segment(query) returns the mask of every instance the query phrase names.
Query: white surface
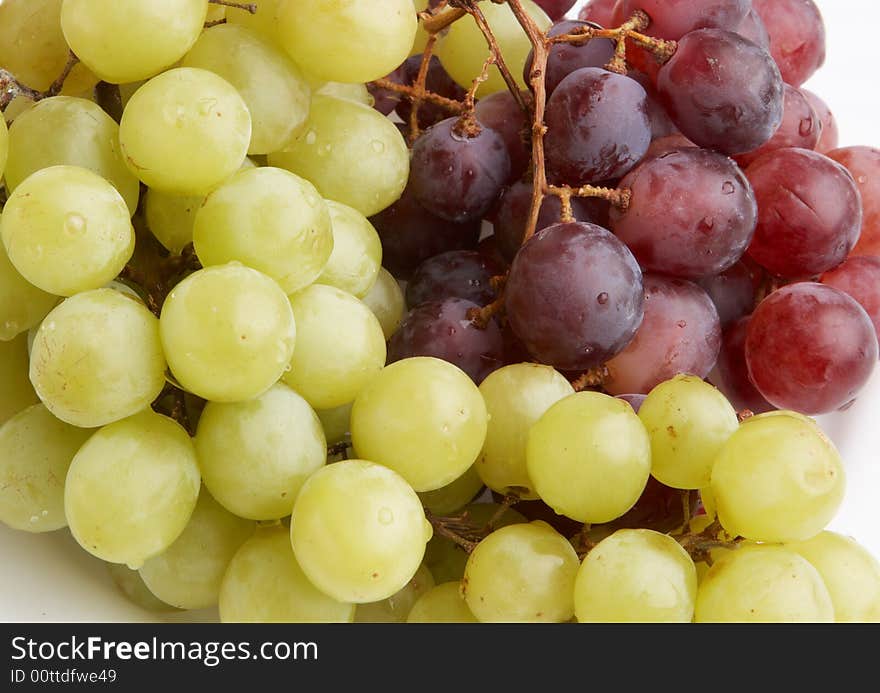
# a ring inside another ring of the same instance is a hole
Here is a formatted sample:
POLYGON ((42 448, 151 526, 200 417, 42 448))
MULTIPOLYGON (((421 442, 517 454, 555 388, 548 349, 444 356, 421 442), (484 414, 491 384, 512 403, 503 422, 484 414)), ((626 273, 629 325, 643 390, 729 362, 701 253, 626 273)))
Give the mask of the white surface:
MULTIPOLYGON (((57 620, 155 620, 155 616, 133 606, 115 590, 102 563, 81 550, 65 530, 46 535, 30 535, 0 527, 0 621, 57 620)), ((880 4, 872 0, 816 0, 825 15, 828 37, 828 58, 825 66, 806 86, 827 101, 838 118, 843 146, 859 144, 878 146, 877 126, 880 110, 880 91, 875 88, 875 75, 880 64, 876 52, 874 28, 880 21, 880 4)), ((880 409, 880 376, 876 372, 872 382, 852 408, 845 412, 822 418, 821 424, 838 446, 847 466, 848 491, 844 506, 830 528, 853 536, 880 557, 880 427, 877 414, 880 409)), ((206 619, 214 616, 210 611, 179 615, 172 620, 206 619)))

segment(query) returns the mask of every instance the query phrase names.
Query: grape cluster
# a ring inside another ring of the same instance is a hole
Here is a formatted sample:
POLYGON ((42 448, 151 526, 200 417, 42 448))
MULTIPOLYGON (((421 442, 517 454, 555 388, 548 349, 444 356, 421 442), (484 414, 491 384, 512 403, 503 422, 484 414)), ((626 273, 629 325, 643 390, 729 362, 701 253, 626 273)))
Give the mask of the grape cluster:
POLYGON ((104 561, 123 594, 146 611, 218 607, 221 621, 503 622, 880 620, 880 564, 851 539, 824 530, 843 502, 846 472, 837 450, 810 416, 844 408, 858 396, 877 364, 880 303, 880 151, 867 147, 837 148, 837 127, 828 106, 800 86, 824 61, 824 26, 811 0, 593 0, 571 19, 572 0, 371 0, 259 0, 251 4, 197 0, 5 0, 0 6, 0 172, 5 178, 0 235, 0 522, 28 533, 66 529, 85 551, 104 561))

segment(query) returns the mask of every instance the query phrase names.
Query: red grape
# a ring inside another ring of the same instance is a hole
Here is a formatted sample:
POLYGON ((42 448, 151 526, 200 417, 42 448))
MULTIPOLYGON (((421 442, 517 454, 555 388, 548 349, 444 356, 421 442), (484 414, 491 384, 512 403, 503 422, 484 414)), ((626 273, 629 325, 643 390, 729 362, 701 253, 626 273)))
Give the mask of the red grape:
POLYGON ((880 257, 868 256, 855 256, 850 258, 840 266, 824 274, 821 278, 821 283, 831 286, 843 291, 854 299, 865 309, 872 321, 876 332, 880 337, 880 257))
MULTIPOLYGON (((587 67, 603 68, 614 58, 615 44, 610 39, 596 38, 580 44, 566 43, 553 44, 550 49, 545 74, 545 88, 548 96, 553 92, 562 80, 575 70, 587 67)), ((548 31, 548 37, 554 37, 574 32, 578 29, 592 25, 584 21, 564 20, 555 23, 548 31)), ((526 61, 523 71, 525 83, 529 83, 532 64, 532 53, 530 53, 526 61)))
POLYGON ((832 112, 826 103, 818 96, 806 89, 801 88, 802 93, 807 97, 817 114, 822 124, 820 138, 815 148, 816 151, 825 154, 838 147, 839 137, 839 132, 836 120, 832 112))
POLYGON ((825 29, 821 14, 812 0, 753 0, 753 5, 763 21, 770 38, 770 48, 772 56, 778 65, 785 82, 794 86, 801 86, 825 61, 825 29))
POLYGON ((693 30, 708 28, 734 31, 741 23, 750 9, 749 0, 622 0, 619 11, 627 18, 633 15, 634 11, 640 9, 647 13, 651 21, 646 33, 652 36, 676 41, 693 30))
POLYGON ((626 401, 633 409, 635 413, 638 413, 644 401, 648 396, 645 394, 621 394, 616 396, 619 399, 626 401))
POLYGON ((653 140, 641 163, 645 163, 651 158, 656 158, 665 154, 681 149, 696 148, 695 144, 679 133, 677 133, 653 140))
POLYGON ((616 6, 619 4, 619 0, 590 0, 580 11, 578 15, 578 19, 595 23, 603 27, 608 28, 614 27, 616 6))
POLYGON ((506 90, 494 93, 478 101, 475 108, 475 113, 478 121, 497 132, 504 140, 511 163, 510 175, 508 180, 512 182, 519 179, 527 169, 531 158, 531 152, 524 135, 528 126, 523 112, 516 100, 510 92, 506 90))
POLYGON ((547 14, 552 20, 557 20, 563 17, 575 4, 576 0, 534 0, 547 14))
POLYGON ((649 120, 651 124, 652 140, 672 135, 678 133, 677 128, 672 121, 661 102, 653 81, 645 74, 631 69, 627 75, 641 84, 646 92, 646 107, 649 120))
POLYGON ((759 14, 752 7, 743 20, 736 29, 732 30, 736 33, 758 45, 766 50, 769 50, 770 44, 770 38, 766 28, 759 14))
POLYGON ((721 348, 716 366, 717 382, 714 383, 738 411, 749 410, 755 414, 764 413, 775 409, 760 393, 749 378, 748 369, 745 358, 745 343, 750 317, 744 317, 727 327, 723 332, 721 348))
POLYGON ((837 149, 829 152, 827 156, 845 167, 853 177, 861 195, 863 214, 861 236, 852 254, 856 255, 880 255, 880 150, 863 146, 856 146, 837 149))
POLYGON ((462 250, 444 253, 428 259, 419 266, 408 283, 406 291, 406 302, 410 308, 429 301, 440 301, 447 298, 459 298, 471 301, 482 306, 495 300, 496 294, 490 283, 491 277, 501 274, 503 269, 489 262, 479 252, 462 250))
POLYGON ((727 270, 717 275, 703 278, 697 282, 707 293, 715 305, 717 310, 722 328, 752 312, 755 306, 756 283, 752 271, 744 262, 738 262, 727 270))
POLYGON ((853 400, 871 376, 878 357, 878 341, 873 325, 867 313, 855 300, 840 290, 818 283, 804 282, 787 286, 773 293, 757 306, 748 327, 745 354, 751 380, 767 401, 782 409, 790 409, 810 415, 826 413, 836 410, 853 400))

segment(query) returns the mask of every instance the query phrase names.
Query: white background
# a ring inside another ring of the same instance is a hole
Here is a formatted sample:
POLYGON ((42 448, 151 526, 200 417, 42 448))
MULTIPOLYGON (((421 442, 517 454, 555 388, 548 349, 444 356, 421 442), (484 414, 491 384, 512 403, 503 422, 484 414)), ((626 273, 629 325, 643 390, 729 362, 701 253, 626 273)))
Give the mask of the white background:
MULTIPOLYGON (((30 535, 0 527, 0 621, 43 620, 151 620, 155 617, 134 607, 115 591, 101 562, 82 551, 64 530, 46 535, 30 535)), ((880 147, 877 128, 880 121, 880 90, 876 87, 878 67, 876 29, 880 22, 880 4, 872 0, 816 0, 825 17, 828 39, 828 56, 825 66, 806 86, 828 102, 838 119, 842 146, 861 144, 880 147)), ((873 381, 850 411, 821 419, 821 423, 838 446, 847 466, 848 492, 843 506, 831 528, 854 536, 880 558, 880 416, 880 374, 875 373, 873 381)), ((180 614, 179 619, 212 618, 212 612, 180 614)))

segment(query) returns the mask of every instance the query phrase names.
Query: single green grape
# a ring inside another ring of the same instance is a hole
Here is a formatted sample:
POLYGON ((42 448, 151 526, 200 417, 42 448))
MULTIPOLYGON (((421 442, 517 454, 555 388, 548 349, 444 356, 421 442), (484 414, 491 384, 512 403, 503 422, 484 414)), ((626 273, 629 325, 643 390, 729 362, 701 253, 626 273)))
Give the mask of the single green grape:
POLYGON ((269 155, 268 160, 270 165, 286 169, 312 182, 323 197, 348 205, 369 217, 384 209, 400 198, 409 176, 409 152, 401 133, 390 120, 368 106, 351 101, 315 94, 312 99, 309 119, 304 132, 286 149, 269 155))
POLYGON ((172 372, 184 388, 207 400, 221 402, 236 402, 255 398, 267 391, 281 376, 290 361, 296 338, 296 327, 289 301, 277 283, 262 273, 237 263, 199 269, 175 287, 163 305, 160 321, 161 340, 172 372))
POLYGON ((379 321, 386 339, 390 339, 402 321, 406 306, 404 294, 397 281, 385 268, 380 268, 375 282, 370 290, 362 300, 376 316, 379 321))
POLYGON ((314 93, 326 96, 353 101, 367 106, 372 107, 375 102, 366 85, 358 83, 354 84, 337 82, 321 82, 315 87, 313 87, 314 93))
POLYGON ((245 27, 267 39, 278 44, 278 16, 279 8, 286 0, 251 0, 250 4, 256 5, 256 13, 233 7, 227 7, 226 12, 227 23, 245 27))
POLYGON ((214 73, 196 68, 176 68, 163 73, 147 82, 133 94, 123 112, 119 134, 121 148, 125 162, 133 173, 148 187, 183 195, 204 195, 239 169, 247 153, 251 137, 251 118, 245 102, 232 85, 214 73))
POLYGON ((553 404, 575 392, 569 381, 551 367, 529 363, 522 363, 503 367, 489 375, 481 384, 479 389, 484 398, 489 416, 487 436, 475 468, 483 481, 490 489, 502 494, 514 493, 525 500, 538 498, 527 470, 526 445, 529 430, 553 404))
POLYGON ((361 460, 348 460, 326 466, 316 472, 306 481, 297 498, 291 519, 291 541, 297 560, 310 581, 319 589, 339 600, 360 604, 386 599, 402 589, 414 576, 422 562, 426 544, 432 534, 431 524, 426 520, 419 498, 401 476, 383 466, 361 460))
POLYGON ((341 442, 346 439, 350 432, 350 421, 352 402, 330 409, 320 409, 315 412, 320 420, 326 439, 327 445, 334 445, 341 442))
MULTIPOLYGON (((10 260, 2 243, 0 243, 0 343, 11 340, 39 324, 42 320, 57 303, 59 298, 36 287, 21 276, 10 260)), ((2 227, 2 217, 0 217, 0 227, 2 227)))
POLYGON ((159 336, 159 322, 142 303, 112 289, 99 289, 70 297, 52 311, 41 324, 34 339, 30 363, 30 379, 41 400, 57 418, 80 427, 98 427, 130 416, 149 406, 164 388, 166 364, 159 336))
POLYGON ((789 549, 773 546, 744 546, 720 556, 708 571, 698 589, 695 611, 695 622, 818 622, 834 620, 834 609, 831 597, 818 571, 803 557, 789 549))
POLYGON ((17 270, 31 283, 49 293, 66 296, 101 287, 118 275, 133 254, 135 238, 127 206, 117 190, 103 178, 84 168, 63 165, 49 167, 36 172, 23 181, 9 197, 0 222, 0 232, 10 260, 17 270))
POLYGON ((338 601, 319 590, 305 574, 292 550, 287 529, 280 525, 258 528, 255 534, 242 545, 230 562, 222 581, 219 598, 220 617, 222 622, 253 622, 257 623, 276 622, 303 623, 330 622, 353 622, 355 605, 338 601))
POLYGON ((433 588, 435 583, 428 569, 422 564, 410 581, 399 591, 385 600, 358 605, 355 614, 355 622, 372 623, 400 623, 405 622, 413 606, 422 596, 433 588))
POLYGON ((805 540, 819 533, 835 515, 843 499, 845 488, 845 473, 841 459, 833 444, 814 421, 799 414, 777 411, 771 415, 764 414, 747 419, 723 446, 715 461, 712 473, 711 488, 720 522, 728 533, 755 541, 780 542, 805 540))
POLYGON ((298 392, 315 408, 324 409, 335 407, 351 402, 382 370, 386 357, 386 344, 379 322, 370 310, 354 296, 334 287, 316 284, 294 294, 290 298, 297 326, 297 342, 289 368, 283 375, 284 381, 298 392))
POLYGON ((579 570, 574 588, 575 614, 579 622, 691 622, 697 591, 697 575, 695 565, 688 554, 677 541, 667 535, 645 529, 622 529, 603 540, 590 550, 579 570))
POLYGON ((202 32, 208 9, 208 0, 152 0, 148 3, 138 0, 64 0, 61 12, 61 25, 68 45, 84 64, 103 80, 115 84, 145 79, 157 74, 177 62, 190 48, 202 32))
POLYGON ((233 24, 224 24, 205 30, 182 61, 182 66, 209 70, 219 75, 235 87, 247 105, 252 121, 252 133, 248 153, 253 154, 266 154, 285 148, 304 126, 308 116, 311 95, 309 86, 298 68, 276 45, 247 28, 233 24))
POLYGON ((537 521, 527 524, 514 524, 497 530, 481 541, 469 556, 462 582, 462 589, 466 604, 480 622, 566 622, 574 615, 574 585, 579 566, 577 554, 569 542, 544 522, 537 521))
POLYGON ((27 335, 22 334, 8 341, 0 341, 0 383, 4 383, 0 391, 0 426, 15 415, 39 401, 28 376, 29 360, 27 335))
POLYGON ((460 510, 475 498, 480 491, 485 487, 476 470, 476 465, 472 465, 468 470, 457 479, 441 488, 431 491, 418 493, 424 507, 437 515, 448 515, 460 510))
POLYGON ((328 206, 309 182, 283 169, 264 167, 240 171, 208 196, 196 214, 193 230, 193 237, 196 253, 205 266, 220 265, 232 261, 237 261, 271 276, 288 295, 307 286, 318 278, 331 256, 334 246, 334 238, 328 206))
POLYGON ((369 3, 349 2, 341 3, 336 0, 298 0, 279 4, 277 35, 280 42, 295 61, 310 72, 323 79, 341 82, 367 82, 385 76, 406 60, 412 47, 417 26, 416 15, 409 0, 373 0, 369 3), (346 36, 331 52, 327 50, 326 36, 346 36))
MULTIPOLYGON (((487 57, 486 43, 482 33, 475 21, 458 21, 452 24, 437 44, 436 53, 443 66, 453 79, 466 88, 470 88, 475 75, 480 74, 487 57)), ((490 3, 479 6, 495 37, 500 51, 517 85, 523 90, 526 86, 523 77, 525 64, 532 47, 531 42, 508 5, 490 3)), ((496 64, 490 67, 488 80, 480 86, 479 95, 483 96, 507 89, 506 84, 496 64)), ((542 9, 533 0, 521 0, 522 7, 531 17, 541 30, 546 31, 552 22, 542 9)))
POLYGON ((119 125, 95 103, 86 99, 66 96, 56 96, 39 102, 31 109, 16 118, 9 132, 9 157, 6 173, 7 186, 13 190, 32 174, 41 169, 57 165, 71 165, 88 169, 110 182, 124 199, 130 214, 136 212, 139 196, 139 181, 129 170, 122 157, 119 142, 119 125))
POLYGON ((410 610, 406 623, 474 623, 478 622, 462 596, 460 582, 454 581, 438 585, 420 597, 410 610))
POLYGON ((646 486, 651 467, 650 440, 641 421, 627 402, 595 392, 579 392, 561 400, 549 408, 528 433, 526 453, 528 475, 541 499, 557 512, 580 522, 605 523, 620 517, 633 506, 646 486))
POLYGON ((663 484, 678 489, 699 489, 709 485, 713 463, 719 451, 739 426, 736 411, 723 395, 713 386, 694 376, 680 375, 655 387, 641 405, 639 416, 648 432, 651 441, 652 475, 663 484))
POLYGON ((228 403, 211 402, 206 405, 199 422, 195 443, 205 485, 217 501, 236 515, 255 520, 270 520, 282 518, 290 514, 297 496, 305 480, 326 462, 327 452, 324 434, 317 416, 302 397, 282 383, 278 383, 260 397, 246 402, 228 403))
POLYGON ((361 299, 368 294, 376 281, 381 267, 382 247, 378 234, 368 219, 355 209, 333 201, 327 201, 332 224, 333 250, 326 265, 316 281, 322 284, 332 285, 361 299))
POLYGON ((58 420, 41 404, 35 404, 8 420, 0 429, 0 521, 15 529, 36 533, 53 531, 67 525, 64 513, 64 480, 74 455, 94 431, 75 427, 58 420))
POLYGON ((3 177, 7 161, 9 142, 8 130, 5 119, 0 119, 3 123, 0 123, 0 178, 3 177))
POLYGON ((163 552, 147 560, 139 571, 147 588, 163 602, 182 609, 196 609, 207 608, 218 603, 222 578, 229 563, 240 547, 254 533, 255 523, 233 515, 225 509, 203 488, 188 523, 178 538, 163 552))
POLYGON ((113 582, 126 599, 137 606, 147 611, 156 613, 176 611, 174 607, 163 602, 154 595, 145 584, 138 571, 121 564, 106 563, 107 570, 113 582))
POLYGON ((196 505, 200 486, 199 470, 193 445, 186 431, 171 419, 147 410, 136 415, 103 427, 82 446, 73 459, 67 474, 64 490, 64 509, 73 536, 86 551, 106 561, 125 564, 138 570, 146 560, 166 550, 183 532, 196 505))
POLYGON ((828 590, 833 603, 836 622, 880 622, 880 562, 853 539, 830 531, 824 531, 805 541, 787 544, 785 548, 795 552, 810 562, 819 573, 828 590))
POLYGON ((486 437, 488 415, 483 398, 473 381, 457 367, 445 361, 430 357, 416 357, 402 360, 388 366, 363 389, 355 401, 351 417, 351 431, 354 448, 358 455, 384 465, 401 474, 416 491, 423 492, 442 488, 461 476, 474 463, 486 437))
MULTIPOLYGON (((426 46, 429 36, 423 27, 421 22, 419 22, 414 40, 413 45, 410 51, 410 56, 422 54, 426 46)), ((414 9, 417 14, 429 8, 430 3, 426 0, 412 0, 414 9)))

